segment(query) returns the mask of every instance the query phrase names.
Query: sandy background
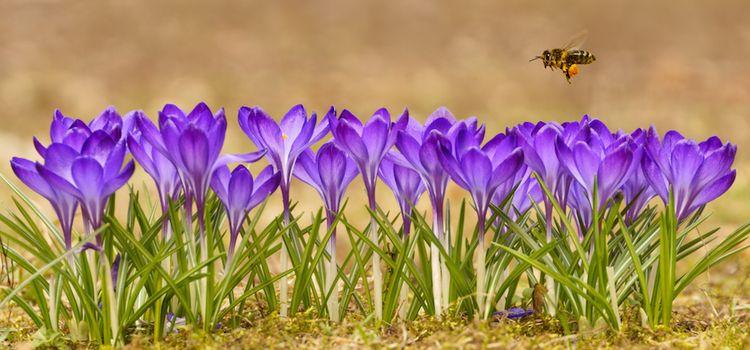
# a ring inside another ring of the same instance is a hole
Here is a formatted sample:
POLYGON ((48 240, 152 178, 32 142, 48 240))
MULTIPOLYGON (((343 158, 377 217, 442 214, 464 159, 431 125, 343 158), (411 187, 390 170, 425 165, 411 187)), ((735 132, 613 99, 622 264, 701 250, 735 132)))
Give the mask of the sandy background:
MULTIPOLYGON (((9 175, 8 159, 13 155, 35 157, 30 137, 40 135, 44 140, 53 109, 60 108, 67 115, 90 120, 111 103, 122 112, 143 108, 152 118, 164 103, 172 102, 189 109, 199 101, 227 109, 230 126, 226 152, 241 152, 255 149, 236 124, 236 110, 242 105, 259 105, 278 118, 294 104, 303 103, 311 110, 324 112, 331 103, 365 117, 381 105, 399 112, 406 106, 420 121, 439 106, 448 106, 458 117, 479 116, 492 134, 523 120, 573 120, 586 113, 606 121, 612 128, 629 130, 654 123, 661 132, 672 128, 698 139, 716 134, 739 145, 736 186, 710 207, 711 223, 731 226, 749 219, 750 155, 750 72, 747 64, 750 53, 749 1, 680 2, 622 1, 604 4, 598 1, 403 1, 387 3, 382 1, 290 1, 212 2, 212 6, 194 1, 119 1, 87 2, 2 0, 0 8, 0 171, 9 175), (589 31, 585 47, 599 58, 568 85, 560 73, 543 70, 541 63, 527 61, 545 49, 560 46, 581 30, 589 31)), ((298 182, 292 191, 305 208, 315 208, 321 203, 313 192, 298 182)), ((351 188, 350 215, 366 215, 361 209, 362 187, 358 179, 351 188)), ((381 184, 381 205, 393 209, 394 202, 381 184)), ((0 203, 9 203, 8 189, 0 189, 0 203)), ((450 194, 456 201, 463 193, 453 186, 450 194)), ((275 197, 270 210, 280 209, 275 197)), ((139 170, 136 181, 147 180, 139 170)))

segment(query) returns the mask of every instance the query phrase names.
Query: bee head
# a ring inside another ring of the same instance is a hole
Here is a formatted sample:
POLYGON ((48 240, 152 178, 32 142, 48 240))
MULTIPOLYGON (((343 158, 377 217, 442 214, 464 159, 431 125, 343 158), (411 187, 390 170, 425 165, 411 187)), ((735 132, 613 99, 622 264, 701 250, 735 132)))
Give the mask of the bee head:
POLYGON ((549 50, 545 50, 542 55, 543 60, 545 61, 549 61, 551 58, 551 52, 549 50))

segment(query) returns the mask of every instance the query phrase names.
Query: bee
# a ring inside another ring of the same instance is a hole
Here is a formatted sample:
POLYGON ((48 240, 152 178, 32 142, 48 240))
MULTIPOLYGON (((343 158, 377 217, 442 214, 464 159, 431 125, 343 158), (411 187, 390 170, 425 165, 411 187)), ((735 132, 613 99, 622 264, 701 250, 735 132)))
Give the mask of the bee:
POLYGON ((536 283, 533 289, 532 300, 532 304, 534 313, 539 314, 544 314, 544 300, 547 292, 547 288, 541 283, 536 283))
POLYGON ((531 59, 530 62, 538 59, 542 60, 545 68, 549 67, 552 71, 556 68, 561 69, 567 80, 570 84, 570 78, 578 74, 579 70, 578 66, 584 64, 589 64, 597 60, 592 53, 576 48, 582 44, 586 37, 586 32, 582 32, 574 37, 562 48, 557 48, 545 50, 542 54, 531 59))

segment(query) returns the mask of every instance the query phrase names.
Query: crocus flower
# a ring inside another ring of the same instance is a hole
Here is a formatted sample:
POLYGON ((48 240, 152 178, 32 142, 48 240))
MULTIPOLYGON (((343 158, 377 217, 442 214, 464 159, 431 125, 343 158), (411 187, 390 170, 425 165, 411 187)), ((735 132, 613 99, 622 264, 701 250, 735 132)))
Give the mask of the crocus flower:
POLYGON ((279 172, 274 173, 273 168, 269 166, 262 170, 254 180, 249 170, 245 166, 239 165, 231 173, 227 166, 219 167, 214 173, 211 183, 211 187, 223 204, 226 210, 230 231, 230 239, 227 254, 227 262, 231 261, 237 237, 248 212, 264 201, 278 186, 280 179, 279 172))
MULTIPOLYGON (((395 144, 400 153, 394 159, 398 164, 412 168, 420 175, 427 189, 433 211, 433 230, 442 244, 448 249, 448 243, 444 228, 444 207, 445 193, 449 177, 440 163, 439 156, 439 142, 447 143, 455 138, 457 128, 455 124, 466 124, 467 128, 472 131, 477 143, 481 143, 484 137, 484 125, 478 125, 477 118, 471 118, 458 122, 447 108, 441 107, 430 115, 423 126, 410 118, 404 131, 399 131, 395 144), (445 140, 440 141, 443 135, 445 140)), ((443 299, 443 289, 447 289, 449 285, 449 278, 447 267, 441 264, 438 247, 434 245, 431 247, 433 283, 433 297, 435 305, 436 314, 441 315, 443 302, 447 303, 447 291, 443 299)))
MULTIPOLYGON (((624 220, 628 223, 632 223, 638 216, 646 205, 656 194, 646 178, 643 168, 640 164, 636 164, 635 168, 627 178, 622 187, 624 203, 629 206, 624 220)), ((637 129, 630 135, 634 142, 632 147, 643 148, 646 140, 646 132, 641 129, 637 129)))
POLYGON ((289 187, 297 158, 312 145, 324 137, 329 132, 328 124, 329 116, 335 116, 335 110, 332 106, 326 116, 322 119, 320 124, 316 125, 317 117, 314 112, 308 120, 307 113, 302 105, 297 105, 288 111, 278 124, 259 107, 242 107, 239 111, 238 119, 240 127, 260 150, 267 150, 266 156, 277 171, 281 172, 281 180, 280 187, 282 192, 285 218, 287 225, 289 220, 289 187))
MULTIPOLYGON (((332 234, 328 242, 327 249, 330 259, 326 277, 326 286, 329 291, 333 288, 333 282, 336 276, 336 236, 335 227, 332 226, 337 215, 344 194, 348 186, 358 173, 357 167, 354 161, 331 141, 321 146, 316 156, 309 148, 301 154, 294 170, 294 176, 315 189, 323 200, 326 212, 328 227, 332 234)), ((329 298, 329 314, 334 321, 338 321, 338 314, 337 295, 334 291, 329 298)))
MULTIPOLYGON (((376 205, 375 192, 378 169, 382 160, 395 143, 397 132, 405 128, 408 121, 408 110, 404 112, 396 123, 391 123, 390 112, 383 108, 376 111, 370 119, 363 125, 359 119, 347 110, 343 111, 338 119, 333 116, 328 117, 335 143, 352 158, 359 168, 367 193, 370 210, 376 211, 376 205)), ((376 318, 382 317, 382 282, 380 266, 380 256, 374 253, 372 257, 376 318)), ((371 239, 375 244, 379 243, 377 222, 373 216, 371 221, 370 232, 371 239)))
POLYGON ((498 135, 483 148, 479 148, 477 144, 472 144, 475 140, 473 132, 464 125, 460 125, 454 141, 455 147, 454 152, 442 142, 439 157, 444 168, 450 175, 454 182, 470 193, 477 216, 478 245, 477 250, 477 302, 481 315, 485 312, 484 296, 485 292, 484 284, 485 270, 485 228, 486 216, 490 203, 498 187, 505 184, 512 187, 516 185, 511 183, 523 166, 523 152, 519 147, 513 148, 512 141, 503 134, 498 135))
MULTIPOLYGON (((65 144, 80 152, 84 142, 94 131, 102 131, 108 134, 111 138, 117 142, 122 142, 134 125, 135 112, 130 112, 123 119, 114 107, 110 106, 88 124, 81 120, 68 117, 62 114, 61 110, 55 110, 50 128, 50 139, 51 143, 60 143, 65 144)), ((41 156, 45 158, 46 147, 34 136, 34 144, 36 149, 41 156)))
POLYGON ((700 207, 717 198, 730 188, 736 178, 736 170, 731 169, 736 153, 736 146, 730 143, 723 143, 718 137, 714 136, 700 143, 685 138, 675 131, 668 132, 660 143, 656 130, 652 126, 647 133, 646 139, 646 151, 647 155, 643 160, 643 170, 648 181, 654 190, 666 204, 669 200, 670 187, 674 195, 676 215, 680 222, 688 217, 700 207))
MULTIPOLYGON (((93 132, 84 142, 80 153, 69 146, 59 143, 54 143, 48 148, 44 165, 37 164, 37 170, 55 190, 63 191, 76 197, 81 205, 85 222, 88 229, 96 230, 101 226, 106 203, 110 195, 127 182, 134 170, 134 164, 132 160, 122 167, 126 152, 125 144, 114 139, 106 131, 99 130, 93 132)), ((98 244, 101 238, 97 237, 98 244)))
POLYGON ((159 129, 148 119, 143 116, 136 117, 136 122, 138 129, 146 140, 158 151, 171 161, 178 171, 186 198, 186 209, 187 223, 191 218, 191 204, 195 200, 202 242, 205 232, 205 228, 203 215, 206 197, 212 174, 218 168, 231 162, 239 161, 246 162, 255 162, 263 156, 263 152, 258 152, 239 155, 220 155, 223 145, 227 126, 223 108, 214 115, 205 103, 200 103, 187 115, 175 105, 167 104, 159 114, 159 129))
MULTIPOLYGON (((136 129, 131 132, 127 139, 128 148, 135 159, 153 180, 156 186, 163 215, 168 212, 169 200, 176 200, 179 195, 181 186, 179 176, 177 170, 172 162, 143 137, 142 133, 136 129)), ((164 220, 163 225, 163 231, 166 235, 168 228, 168 220, 164 220)), ((139 118, 144 117, 142 112, 138 112, 137 117, 139 118)))
POLYGON ((411 228, 411 215, 413 206, 417 203, 419 199, 426 190, 421 178, 418 173, 411 169, 397 164, 387 157, 382 160, 378 173, 383 181, 391 190, 396 198, 399 206, 402 219, 404 236, 408 236, 411 228))
POLYGON ((51 185, 44 177, 39 174, 35 162, 24 158, 14 157, 11 161, 11 167, 18 178, 31 189, 39 194, 49 201, 53 208, 58 218, 63 234, 66 250, 70 250, 72 246, 72 227, 75 215, 78 205, 78 200, 73 195, 66 192, 60 191, 51 185))
MULTIPOLYGON (((243 107, 239 110, 238 117, 240 127, 260 150, 266 151, 267 157, 276 170, 281 173, 280 189, 282 197, 284 224, 289 226, 290 220, 290 191, 291 179, 298 156, 313 144, 323 138, 329 131, 327 116, 316 126, 317 117, 314 112, 308 120, 307 113, 302 105, 297 105, 290 109, 278 124, 259 107, 243 107)), ((280 281, 280 314, 283 318, 287 315, 288 279, 285 274, 280 281)), ((288 264, 288 254, 286 245, 282 244, 280 259, 281 270, 287 270, 288 264)), ((327 115, 336 116, 335 108, 331 107, 327 115)))

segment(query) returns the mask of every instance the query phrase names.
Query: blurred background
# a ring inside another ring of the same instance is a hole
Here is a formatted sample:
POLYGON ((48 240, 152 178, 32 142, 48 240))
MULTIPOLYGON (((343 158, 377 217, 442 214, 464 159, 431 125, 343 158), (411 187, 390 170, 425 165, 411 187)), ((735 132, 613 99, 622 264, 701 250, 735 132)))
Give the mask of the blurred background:
MULTIPOLYGON (((0 171, 10 175, 8 161, 13 154, 36 159, 30 139, 38 134, 44 141, 54 108, 69 116, 90 120, 111 104, 123 113, 140 108, 153 118, 165 103, 175 103, 187 109, 204 100, 213 108, 226 107, 230 126, 225 152, 246 152, 255 149, 236 124, 236 110, 243 105, 259 105, 278 119, 292 106, 301 102, 311 111, 323 112, 332 104, 339 109, 348 108, 363 119, 382 105, 398 115, 406 106, 421 121, 439 106, 447 106, 457 117, 478 116, 492 135, 524 120, 578 120, 584 113, 606 121, 611 128, 628 130, 653 124, 662 132, 672 128, 699 140, 715 134, 739 145, 737 182, 729 192, 710 206, 711 223, 730 227, 750 218, 750 175, 750 72, 747 61, 750 56, 750 2, 742 0, 661 2, 645 1, 448 1, 404 0, 396 2, 371 1, 211 1, 119 1, 73 2, 53 0, 1 0, 0 7, 0 171), (559 71, 544 70, 540 61, 527 61, 547 49, 561 46, 583 29, 589 32, 583 48, 597 55, 596 63, 584 67, 569 85, 559 71)), ((350 216, 365 215, 361 181, 357 179, 350 189, 350 216)), ((317 208, 321 203, 313 191, 296 182, 293 192, 304 208, 317 208)), ((381 184, 380 195, 382 205, 393 210, 396 204, 381 184)), ((9 204, 9 191, 3 186, 0 203, 9 204)), ((452 186, 452 201, 460 199, 463 192, 452 186)), ((137 177, 149 189, 151 183, 140 170, 137 177)), ((281 210, 275 197, 269 211, 281 210)))

